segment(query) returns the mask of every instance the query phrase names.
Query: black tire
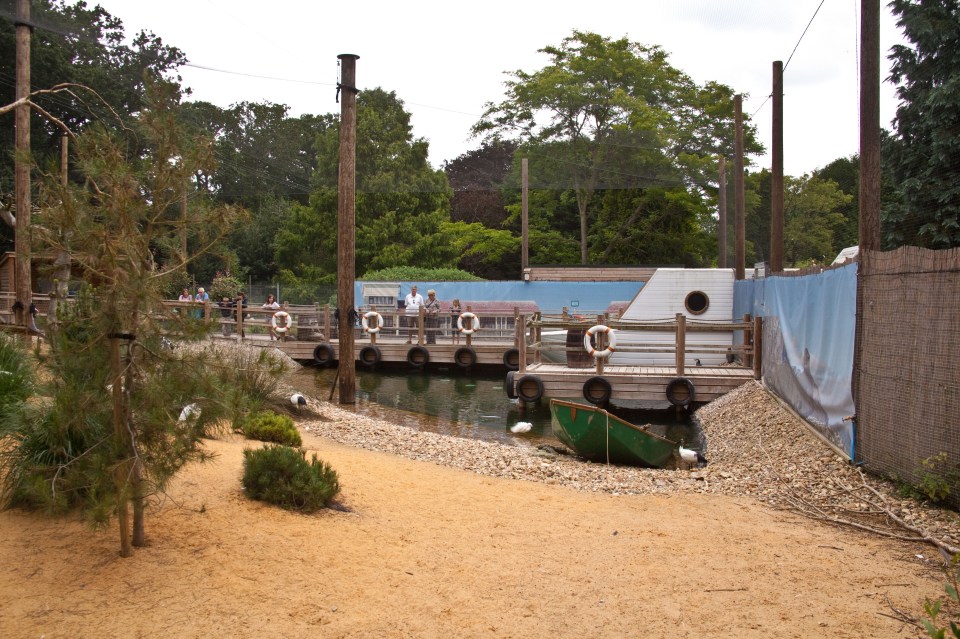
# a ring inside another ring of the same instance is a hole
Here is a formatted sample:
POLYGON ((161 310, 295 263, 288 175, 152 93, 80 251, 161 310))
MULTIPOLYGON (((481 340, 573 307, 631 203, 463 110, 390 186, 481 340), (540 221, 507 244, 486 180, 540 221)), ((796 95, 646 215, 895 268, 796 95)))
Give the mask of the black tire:
POLYGON ((673 406, 685 407, 689 406, 695 399, 695 385, 688 379, 681 376, 670 381, 666 388, 666 398, 673 406))
POLYGON ((374 368, 380 363, 382 356, 380 349, 378 347, 371 345, 362 347, 358 354, 358 361, 365 366, 369 368, 374 368))
POLYGON ((519 350, 515 348, 507 350, 503 355, 502 361, 505 367, 510 371, 515 371, 519 369, 519 350))
POLYGON ((514 381, 515 371, 509 371, 506 376, 504 384, 505 391, 509 399, 517 399, 517 395, 514 389, 514 381))
POLYGON ((410 366, 415 369, 422 369, 429 363, 430 355, 428 350, 425 347, 417 345, 409 349, 406 358, 407 361, 410 366))
POLYGON ((325 367, 332 365, 336 358, 333 348, 327 344, 320 344, 313 350, 313 357, 315 362, 318 366, 325 367))
POLYGON ((599 376, 594 376, 585 381, 582 387, 583 398, 592 404, 599 406, 607 405, 612 395, 612 387, 608 380, 599 376))
POLYGON ((537 402, 542 398, 544 391, 543 384, 539 377, 532 375, 524 375, 517 380, 516 389, 518 398, 527 402, 537 402))
POLYGON ((459 368, 468 369, 475 365, 477 361, 477 355, 474 349, 470 347, 461 347, 454 353, 454 361, 459 368))

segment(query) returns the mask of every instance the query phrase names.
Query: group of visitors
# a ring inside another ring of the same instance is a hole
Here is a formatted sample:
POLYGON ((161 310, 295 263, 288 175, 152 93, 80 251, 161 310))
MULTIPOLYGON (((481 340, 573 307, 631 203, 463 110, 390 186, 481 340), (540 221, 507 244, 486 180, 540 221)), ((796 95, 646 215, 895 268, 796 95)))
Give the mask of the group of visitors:
MULTIPOLYGON (((240 291, 235 300, 225 295, 217 305, 221 314, 221 332, 224 337, 232 337, 234 325, 239 324, 241 337, 245 337, 245 332, 242 320, 237 321, 238 311, 242 316, 249 305, 245 292, 240 291)), ((198 287, 195 295, 191 294, 188 288, 183 288, 178 300, 182 302, 197 302, 206 303, 210 301, 210 297, 203 287, 198 287)), ((273 294, 268 294, 266 302, 260 307, 265 310, 280 311, 282 307, 273 294)), ((271 321, 270 328, 270 340, 281 340, 280 334, 271 321)), ((283 327, 289 327, 289 315, 282 320, 283 327)), ((194 317, 202 317, 202 311, 194 311, 194 317)))
MULTIPOLYGON (((437 333, 440 327, 441 303, 436 297, 436 290, 428 289, 426 301, 418 292, 418 287, 414 284, 404 300, 404 309, 408 331, 408 337, 407 344, 412 343, 413 338, 419 329, 420 307, 424 309, 424 321, 425 343, 435 345, 437 333)), ((451 301, 450 313, 452 326, 456 326, 457 321, 462 312, 459 298, 451 301)), ((453 344, 459 343, 460 337, 458 330, 453 330, 453 344)))

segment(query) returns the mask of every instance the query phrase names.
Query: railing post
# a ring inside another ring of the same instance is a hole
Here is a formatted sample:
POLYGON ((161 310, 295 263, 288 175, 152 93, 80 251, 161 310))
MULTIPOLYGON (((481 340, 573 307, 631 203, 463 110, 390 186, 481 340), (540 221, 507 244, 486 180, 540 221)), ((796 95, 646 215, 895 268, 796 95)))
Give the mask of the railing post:
POLYGON ((417 334, 418 340, 417 345, 424 345, 425 315, 425 310, 422 304, 418 309, 418 327, 417 334))
POLYGON ((762 376, 762 317, 758 316, 754 318, 753 341, 753 367, 755 379, 760 380, 762 376))
POLYGON ((522 314, 519 315, 520 321, 520 337, 518 345, 519 358, 518 373, 522 374, 526 371, 527 348, 527 341, 525 337, 525 328, 526 316, 522 314))
POLYGON ((325 303, 323 311, 323 334, 325 343, 329 344, 331 339, 330 314, 329 305, 325 303))
POLYGON ((676 313, 676 373, 678 377, 683 376, 685 371, 685 352, 686 348, 685 343, 685 316, 681 313, 676 313))
POLYGON ((749 327, 752 323, 751 315, 749 313, 743 315, 743 322, 748 325, 744 330, 743 335, 744 357, 744 366, 748 367, 752 367, 753 363, 752 353, 750 347, 752 343, 752 331, 749 327))

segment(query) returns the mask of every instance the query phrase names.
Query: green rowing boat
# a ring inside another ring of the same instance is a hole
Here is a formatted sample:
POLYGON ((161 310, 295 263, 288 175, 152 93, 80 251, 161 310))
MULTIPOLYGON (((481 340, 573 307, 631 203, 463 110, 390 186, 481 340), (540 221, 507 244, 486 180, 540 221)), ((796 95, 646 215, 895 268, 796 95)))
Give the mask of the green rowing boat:
POLYGON ((553 434, 562 442, 584 458, 593 461, 661 468, 674 456, 680 444, 650 432, 646 428, 632 424, 596 406, 551 399, 550 404, 553 434))

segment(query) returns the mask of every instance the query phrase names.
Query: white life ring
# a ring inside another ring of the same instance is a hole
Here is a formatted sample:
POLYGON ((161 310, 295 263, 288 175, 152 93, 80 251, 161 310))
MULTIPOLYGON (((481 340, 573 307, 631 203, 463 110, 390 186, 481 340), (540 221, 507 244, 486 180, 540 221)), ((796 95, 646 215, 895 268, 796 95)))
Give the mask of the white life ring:
POLYGON ((376 311, 369 311, 362 316, 362 326, 365 332, 372 334, 379 332, 384 327, 384 321, 382 316, 376 311), (370 320, 376 319, 376 326, 370 328, 370 320))
POLYGON ((615 330, 608 326, 604 325, 595 325, 586 331, 584 335, 584 347, 588 354, 597 359, 605 358, 612 354, 616 348, 616 341, 615 330), (607 348, 601 351, 594 349, 590 338, 597 333, 604 333, 607 338, 607 348))
POLYGON ((469 335, 474 333, 480 329, 480 322, 478 317, 472 312, 464 312, 458 316, 457 323, 458 330, 463 334, 469 335), (470 328, 464 328, 464 320, 470 320, 470 328))
POLYGON ((278 333, 285 333, 290 327, 290 315, 286 311, 280 310, 273 314, 271 321, 271 325, 274 331, 278 333), (278 319, 282 320, 283 324, 282 326, 278 326, 278 319))

